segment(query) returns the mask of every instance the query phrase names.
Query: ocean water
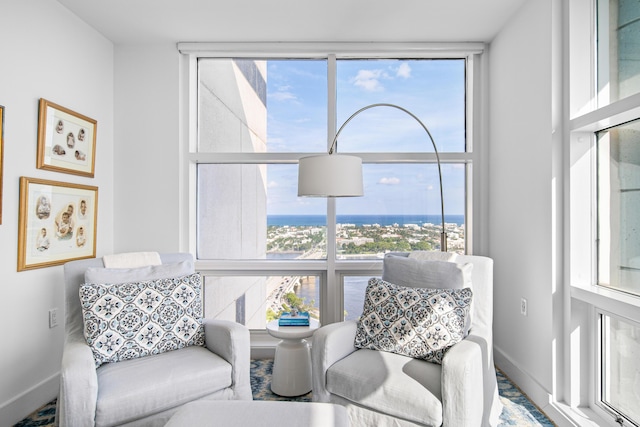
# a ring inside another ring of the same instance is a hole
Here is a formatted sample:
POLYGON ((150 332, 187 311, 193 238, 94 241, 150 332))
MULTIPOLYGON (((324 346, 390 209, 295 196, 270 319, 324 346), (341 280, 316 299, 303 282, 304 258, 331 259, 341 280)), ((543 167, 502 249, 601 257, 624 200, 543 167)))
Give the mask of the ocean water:
MULTIPOLYGON (((436 225, 441 224, 441 215, 374 215, 337 215, 337 223, 342 224, 353 224, 357 226, 377 224, 383 226, 397 224, 401 225, 408 224, 418 224, 431 223, 436 225)), ((326 225, 326 215, 267 215, 267 226, 322 226, 326 225)), ((464 224, 464 215, 445 215, 445 222, 460 225, 464 224)))

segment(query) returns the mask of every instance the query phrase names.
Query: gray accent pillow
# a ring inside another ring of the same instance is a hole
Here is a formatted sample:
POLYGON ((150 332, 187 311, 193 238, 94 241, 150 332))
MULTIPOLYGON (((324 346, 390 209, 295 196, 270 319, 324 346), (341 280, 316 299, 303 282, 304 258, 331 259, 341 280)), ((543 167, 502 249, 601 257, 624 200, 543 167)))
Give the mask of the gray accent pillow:
POLYGON ((85 272, 85 283, 124 283, 140 281, 144 281, 182 276, 194 273, 194 265, 192 260, 185 261, 180 262, 132 268, 110 268, 94 267, 88 268, 85 272))
POLYGON ((202 280, 199 272, 187 276, 116 284, 83 284, 79 291, 84 323, 84 336, 92 351, 97 367, 104 363, 132 359, 165 352, 193 345, 205 345, 204 328, 202 324, 203 313, 201 292, 202 280))
POLYGON ((359 348, 391 352, 440 364, 447 350, 467 336, 472 298, 471 288, 457 289, 437 289, 408 287, 396 285, 377 278, 371 278, 366 289, 363 312, 358 320, 354 347, 359 348))
POLYGON ((383 272, 382 279, 388 282, 403 286, 416 287, 446 288, 449 289, 461 289, 467 287, 472 287, 471 282, 471 275, 473 264, 469 263, 463 264, 459 264, 454 262, 433 260, 424 260, 397 255, 387 254, 383 260, 383 272))

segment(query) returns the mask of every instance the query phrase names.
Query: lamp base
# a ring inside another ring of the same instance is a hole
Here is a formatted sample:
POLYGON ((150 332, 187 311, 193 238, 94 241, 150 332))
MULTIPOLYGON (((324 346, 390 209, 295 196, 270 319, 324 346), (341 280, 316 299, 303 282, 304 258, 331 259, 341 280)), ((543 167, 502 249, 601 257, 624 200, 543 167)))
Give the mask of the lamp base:
POLYGON ((443 231, 442 233, 441 231, 441 251, 443 252, 447 252, 447 233, 443 231))

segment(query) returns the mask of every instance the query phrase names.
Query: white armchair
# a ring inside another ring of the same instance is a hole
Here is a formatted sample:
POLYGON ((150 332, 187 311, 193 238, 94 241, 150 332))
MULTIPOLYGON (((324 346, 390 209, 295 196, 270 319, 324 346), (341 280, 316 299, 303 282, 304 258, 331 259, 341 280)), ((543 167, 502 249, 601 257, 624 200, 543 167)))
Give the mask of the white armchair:
MULTIPOLYGON (((468 336, 446 352, 441 365, 389 352, 355 348, 354 343, 357 327, 356 321, 345 321, 324 326, 314 333, 312 356, 313 401, 330 402, 347 406, 352 426, 441 426, 448 427, 493 426, 498 424, 502 406, 499 398, 493 356, 492 323, 493 311, 493 261, 488 257, 457 255, 454 261, 459 264, 472 263, 471 286, 473 292, 471 324, 468 336)), ((426 280, 429 275, 428 262, 396 258, 407 254, 385 256, 382 280, 410 287, 438 287, 426 280), (422 278, 418 283, 406 285, 407 279, 422 278), (402 265, 389 265, 400 261, 402 265)))
MULTIPOLYGON (((186 403, 197 400, 227 400, 232 399, 251 400, 250 373, 250 346, 248 329, 237 323, 204 318, 205 346, 196 345, 134 359, 102 364, 97 369, 92 352, 83 335, 83 314, 78 290, 85 281, 85 273, 90 267, 101 274, 110 274, 111 269, 104 269, 103 258, 68 262, 64 267, 66 308, 65 332, 66 336, 62 360, 60 392, 57 403, 57 421, 59 425, 72 427, 125 425, 130 426, 163 426, 177 409, 186 403)), ((163 267, 176 266, 174 270, 184 274, 193 273, 193 260, 191 254, 159 254, 163 267)), ((126 270, 120 269, 113 282, 107 281, 101 283, 120 283, 121 277, 137 277, 136 281, 157 279, 170 277, 166 271, 158 277, 157 269, 144 267, 126 270)))

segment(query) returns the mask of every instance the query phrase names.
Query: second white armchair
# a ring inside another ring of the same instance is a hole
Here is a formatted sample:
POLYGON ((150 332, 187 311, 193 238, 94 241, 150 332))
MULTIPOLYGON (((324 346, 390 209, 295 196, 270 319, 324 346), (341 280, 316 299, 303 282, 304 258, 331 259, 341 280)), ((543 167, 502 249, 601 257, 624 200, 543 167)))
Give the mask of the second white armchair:
MULTIPOLYGON (((493 356, 492 324, 493 310, 493 261, 487 257, 459 255, 453 260, 460 265, 472 264, 470 286, 473 292, 471 308, 471 325, 468 335, 445 353, 441 364, 390 352, 355 347, 354 342, 358 327, 356 321, 348 321, 326 325, 315 332, 312 352, 313 401, 337 403, 347 407, 352 426, 438 426, 451 427, 496 426, 503 406, 499 400, 493 356)), ((382 280, 404 286, 434 288, 440 279, 434 279, 430 266, 442 261, 427 261, 409 258, 405 255, 386 255, 382 280)))

